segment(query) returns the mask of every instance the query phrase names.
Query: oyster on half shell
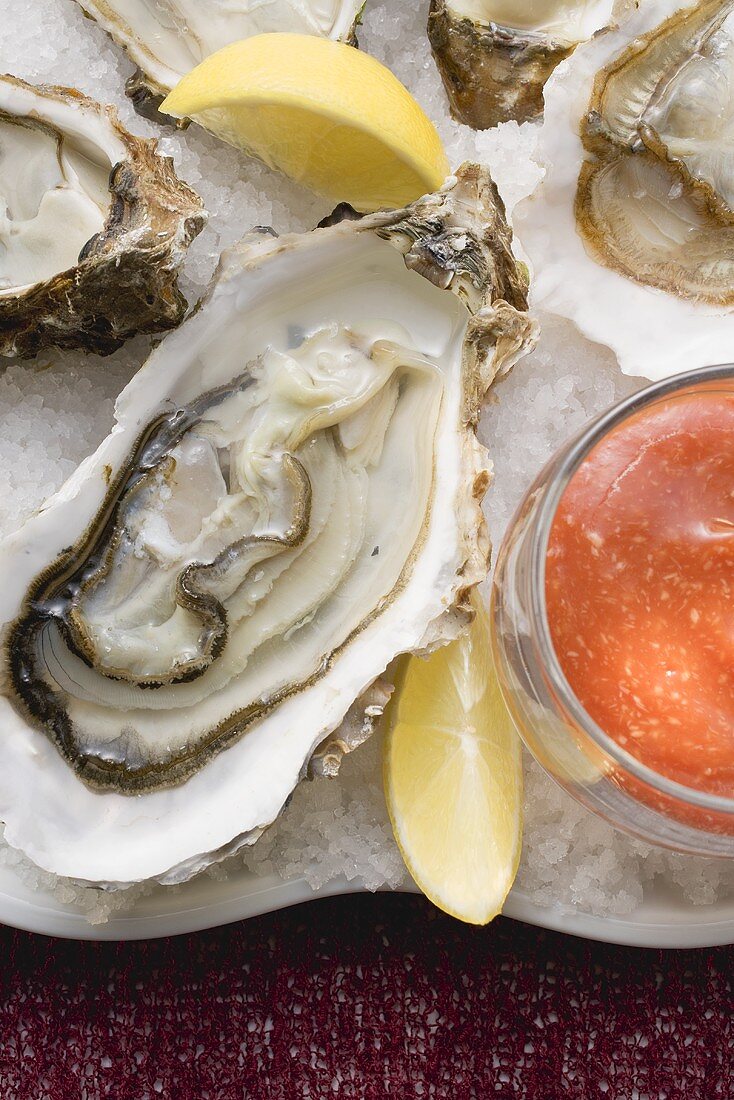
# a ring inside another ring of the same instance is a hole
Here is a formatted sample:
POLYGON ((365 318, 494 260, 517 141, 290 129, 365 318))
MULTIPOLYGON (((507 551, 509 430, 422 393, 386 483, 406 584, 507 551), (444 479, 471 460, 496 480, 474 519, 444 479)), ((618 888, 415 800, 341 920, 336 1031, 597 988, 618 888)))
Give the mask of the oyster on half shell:
POLYGON ((477 129, 487 129, 509 120, 524 122, 542 115, 544 85, 558 64, 571 54, 577 45, 612 23, 614 14, 626 9, 630 3, 618 0, 432 0, 428 24, 429 39, 455 119, 477 129))
POLYGON ((33 86, 11 76, 0 76, 0 356, 31 356, 49 346, 80 348, 107 354, 133 334, 161 332, 180 323, 188 306, 177 285, 177 273, 188 246, 205 224, 201 199, 175 175, 171 159, 156 155, 156 143, 133 136, 122 127, 112 107, 104 107, 70 88, 33 86))
POLYGON ((731 360, 734 338, 734 0, 709 0, 687 5, 677 0, 649 0, 621 27, 580 48, 548 84, 540 152, 548 170, 536 193, 516 210, 516 229, 535 272, 533 299, 538 306, 571 318, 587 336, 614 349, 624 370, 654 379, 709 363, 731 360))
POLYGON ((455 636, 468 620, 467 591, 487 575, 489 545, 480 505, 490 477, 487 456, 474 434, 486 388, 534 342, 535 325, 526 315, 526 282, 514 258, 502 203, 486 171, 468 164, 442 190, 405 208, 282 238, 257 232, 225 257, 208 297, 180 329, 164 340, 118 400, 116 429, 46 506, 0 546, 2 668, 0 708, 0 812, 8 840, 49 871, 89 881, 180 880, 258 836, 277 815, 309 764, 334 773, 342 753, 365 739, 389 696, 388 665, 402 652, 427 650, 455 636))
POLYGON ((212 0, 77 0, 86 14, 98 22, 127 53, 138 70, 127 82, 127 91, 139 113, 161 122, 157 108, 182 77, 209 55, 230 44, 257 34, 277 31, 310 34, 356 44, 355 32, 366 0, 212 0))

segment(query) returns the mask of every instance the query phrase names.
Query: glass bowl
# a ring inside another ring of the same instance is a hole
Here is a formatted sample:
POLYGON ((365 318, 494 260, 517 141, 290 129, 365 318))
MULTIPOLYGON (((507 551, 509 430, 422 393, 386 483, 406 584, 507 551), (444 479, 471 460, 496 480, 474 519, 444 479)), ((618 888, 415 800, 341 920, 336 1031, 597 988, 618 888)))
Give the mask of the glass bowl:
POLYGON ((592 449, 608 432, 634 413, 661 400, 705 390, 734 393, 734 364, 700 369, 651 385, 602 414, 555 454, 528 491, 509 528, 499 552, 492 593, 492 621, 494 654, 503 695, 525 744, 548 773, 577 800, 615 826, 647 842, 696 855, 734 857, 734 797, 723 797, 686 786, 650 769, 603 731, 584 709, 566 679, 553 646, 546 612, 545 563, 551 524, 564 491, 576 469, 592 449))

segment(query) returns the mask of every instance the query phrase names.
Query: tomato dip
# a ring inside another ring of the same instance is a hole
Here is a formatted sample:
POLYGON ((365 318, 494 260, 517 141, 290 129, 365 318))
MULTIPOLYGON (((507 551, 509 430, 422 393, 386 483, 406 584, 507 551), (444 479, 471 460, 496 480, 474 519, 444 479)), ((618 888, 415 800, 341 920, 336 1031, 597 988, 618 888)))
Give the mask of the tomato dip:
POLYGON ((606 734, 653 771, 698 790, 728 797, 734 796, 734 382, 721 382, 686 390, 646 406, 610 430, 582 461, 565 490, 552 523, 546 559, 546 600, 550 634, 563 671, 581 705, 606 734))

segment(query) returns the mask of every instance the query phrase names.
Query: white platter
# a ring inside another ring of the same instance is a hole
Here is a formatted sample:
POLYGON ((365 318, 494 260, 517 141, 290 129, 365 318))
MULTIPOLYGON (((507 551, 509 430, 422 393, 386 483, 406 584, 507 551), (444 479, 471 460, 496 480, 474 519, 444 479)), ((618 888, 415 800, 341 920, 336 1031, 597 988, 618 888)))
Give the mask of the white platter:
MULTIPOLYGON (((134 940, 174 935, 216 927, 318 898, 361 891, 360 883, 338 878, 315 893, 304 879, 285 881, 277 876, 259 877, 244 868, 232 871, 225 881, 202 876, 174 890, 161 887, 104 924, 92 925, 79 908, 61 903, 51 892, 26 885, 8 866, 0 867, 0 922, 44 935, 85 940, 134 940)), ((505 915, 537 926, 610 943, 657 948, 681 948, 704 947, 734 943, 734 898, 707 906, 689 906, 662 886, 648 895, 643 906, 627 917, 602 917, 560 907, 540 908, 519 890, 513 891, 506 904, 505 915)))
MULTIPOLYGON (((642 382, 621 378, 606 352, 583 340, 572 327, 547 318, 538 360, 503 383, 504 400, 493 406, 486 439, 492 439, 499 494, 492 503, 494 541, 518 502, 515 468, 525 471, 528 484, 535 471, 573 429, 642 382), (526 408, 534 409, 534 431, 527 431, 526 408), (567 376, 575 379, 573 393, 564 389, 567 376)), ((290 881, 233 870, 225 881, 204 876, 176 890, 158 889, 103 925, 91 925, 80 908, 63 904, 51 891, 31 886, 8 866, 0 863, 0 922, 36 933, 87 940, 131 940, 173 935, 215 927, 317 898, 360 890, 359 884, 341 878, 315 894, 303 878, 290 881)), ((96 426, 110 422, 110 403, 137 360, 138 351, 124 350, 105 362, 105 370, 81 357, 63 357, 83 396, 81 410, 52 383, 55 373, 26 369, 27 401, 20 403, 30 431, 30 445, 20 435, 15 381, 4 399, 17 427, 4 427, 10 443, 31 456, 29 483, 38 487, 38 500, 24 484, 4 480, 2 504, 7 517, 26 513, 41 502, 47 477, 61 477, 60 462, 76 464, 99 442, 96 426), (47 472, 38 463, 45 455, 47 472)), ((32 80, 73 85, 80 78, 84 90, 105 102, 115 102, 128 120, 131 115, 122 88, 131 68, 119 50, 69 0, 51 0, 31 6, 24 0, 1 0, 0 71, 12 71, 32 80), (60 44, 54 59, 34 44, 51 42, 60 44)), ((522 138, 515 126, 482 132, 475 140, 470 130, 450 124, 440 78, 425 53, 426 0, 413 4, 393 4, 389 21, 375 4, 375 19, 368 9, 360 36, 367 51, 386 63, 433 113, 457 165, 463 158, 488 160, 504 194, 513 203, 534 186, 537 177, 531 154, 537 128, 525 126, 522 138)), ((279 230, 304 229, 329 211, 300 200, 290 185, 243 164, 232 177, 234 161, 223 154, 221 145, 193 127, 188 132, 166 132, 166 145, 181 164, 183 174, 219 203, 199 241, 199 257, 188 269, 192 299, 203 291, 209 275, 202 257, 277 214, 279 230)), ((504 912, 515 919, 597 940, 649 947, 702 947, 734 942, 734 898, 699 907, 688 905, 657 880, 640 909, 628 917, 604 918, 559 906, 541 908, 519 889, 511 894, 504 912)))

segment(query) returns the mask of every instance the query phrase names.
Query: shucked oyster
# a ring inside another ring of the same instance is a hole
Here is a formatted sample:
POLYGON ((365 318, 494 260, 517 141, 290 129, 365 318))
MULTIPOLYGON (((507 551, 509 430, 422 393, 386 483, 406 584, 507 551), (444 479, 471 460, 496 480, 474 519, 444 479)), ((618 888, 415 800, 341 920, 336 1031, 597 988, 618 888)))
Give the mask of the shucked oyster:
POLYGON ((170 159, 156 156, 155 143, 132 136, 121 126, 113 109, 99 105, 74 90, 48 86, 35 87, 9 76, 0 76, 0 355, 32 356, 47 346, 79 347, 105 354, 115 350, 129 335, 162 331, 180 323, 187 305, 177 286, 177 272, 189 243, 203 227, 205 217, 199 197, 176 177, 170 159))
POLYGON ((117 402, 118 427, 46 506, 0 547, 0 617, 4 667, 0 703, 0 811, 8 840, 53 872, 88 880, 182 879, 224 852, 254 840, 279 812, 317 748, 321 767, 333 772, 343 751, 366 738, 390 691, 380 678, 397 653, 427 649, 455 635, 466 621, 465 593, 487 574, 488 543, 479 503, 488 483, 488 460, 473 431, 486 388, 528 348, 535 330, 524 311, 526 285, 512 255, 502 204, 485 170, 466 165, 444 190, 400 211, 378 213, 299 236, 253 235, 225 258, 207 301, 157 349, 117 402))
POLYGON ((613 10, 628 7, 627 0, 538 0, 432 0, 428 25, 429 38, 446 90, 453 115, 460 121, 476 129, 485 129, 509 120, 524 122, 537 117, 543 112, 543 87, 554 69, 581 43, 612 22, 613 10))
POLYGON ((355 43, 355 29, 366 0, 217 0, 77 0, 87 15, 95 19, 128 54, 139 70, 128 82, 127 90, 141 114, 160 120, 156 108, 183 76, 208 56, 225 46, 256 34, 277 31, 310 34, 355 43))
POLYGON ((734 0, 709 0, 681 7, 680 0, 650 0, 620 28, 580 48, 548 85, 540 153, 548 167, 539 189, 515 214, 518 234, 535 270, 534 303, 571 318, 587 336, 614 349, 624 370, 655 378, 709 363, 731 360, 734 337, 734 0))

